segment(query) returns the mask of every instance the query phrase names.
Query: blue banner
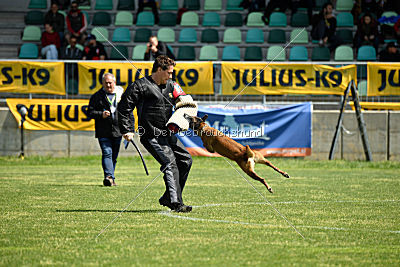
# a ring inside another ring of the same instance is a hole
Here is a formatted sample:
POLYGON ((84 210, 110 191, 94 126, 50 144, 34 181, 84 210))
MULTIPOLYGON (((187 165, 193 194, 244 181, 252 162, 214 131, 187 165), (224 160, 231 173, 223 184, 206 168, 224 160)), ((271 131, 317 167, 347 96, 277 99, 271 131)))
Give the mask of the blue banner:
MULTIPOLYGON (((223 133, 243 145, 248 145, 253 149, 258 150, 266 156, 281 156, 290 157, 311 155, 311 103, 304 103, 302 104, 292 105, 274 109, 253 108, 249 109, 245 108, 199 107, 198 117, 208 114, 207 124, 223 133)), ((218 156, 218 154, 209 153, 203 146, 201 138, 193 134, 193 131, 190 130, 184 133, 180 133, 178 137, 192 155, 209 156, 218 156)))

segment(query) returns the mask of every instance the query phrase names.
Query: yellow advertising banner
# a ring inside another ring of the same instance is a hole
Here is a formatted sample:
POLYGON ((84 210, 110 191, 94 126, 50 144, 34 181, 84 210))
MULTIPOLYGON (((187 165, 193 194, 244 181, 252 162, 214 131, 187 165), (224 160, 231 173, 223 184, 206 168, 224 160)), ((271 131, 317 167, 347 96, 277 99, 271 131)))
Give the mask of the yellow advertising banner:
POLYGON ((368 81, 368 89, 367 96, 379 96, 396 95, 400 95, 400 64, 393 63, 389 64, 385 63, 368 63, 367 69, 368 81))
MULTIPOLYGON (((25 117, 24 128, 30 130, 69 130, 94 131, 94 120, 90 119, 88 115, 88 109, 89 99, 72 99, 68 100, 64 99, 20 99, 16 98, 14 99, 10 98, 6 100, 9 108, 18 123, 21 121, 21 116, 17 110, 16 106, 19 104, 26 105, 28 112, 25 117)), ((137 116, 136 111, 134 111, 135 122, 135 126, 137 130, 137 116)))
POLYGON ((16 61, 0 61, 0 92, 21 93, 27 94, 32 93, 39 93, 50 94, 65 95, 65 87, 64 62, 50 62, 16 61))
POLYGON ((271 95, 294 94, 302 94, 325 95, 329 94, 342 95, 351 80, 356 80, 357 69, 355 65, 350 65, 342 67, 336 68, 324 65, 304 64, 283 64, 275 63, 267 66, 263 63, 237 63, 221 62, 222 82, 222 94, 227 95, 236 95, 240 92, 247 95, 271 95))
MULTIPOLYGON (((360 102, 361 108, 364 110, 400 110, 400 102, 360 102)), ((350 104, 353 110, 354 110, 354 102, 351 101, 350 104)))
MULTIPOLYGON (((92 94, 102 87, 102 75, 107 72, 113 73, 116 77, 116 83, 125 89, 133 82, 137 79, 141 78, 145 75, 151 75, 152 62, 146 62, 134 63, 137 70, 129 63, 97 62, 78 62, 79 80, 79 94, 92 94)), ((173 79, 178 83, 187 94, 214 94, 213 83, 213 66, 212 62, 198 62, 194 63, 178 63, 174 69, 173 79)))

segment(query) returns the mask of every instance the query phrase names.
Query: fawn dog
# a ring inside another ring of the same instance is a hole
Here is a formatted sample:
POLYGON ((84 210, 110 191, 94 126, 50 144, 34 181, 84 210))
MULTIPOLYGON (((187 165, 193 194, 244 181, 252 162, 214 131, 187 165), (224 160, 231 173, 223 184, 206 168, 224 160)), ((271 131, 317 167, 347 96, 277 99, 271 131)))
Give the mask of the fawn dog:
POLYGON ((236 162, 244 172, 252 178, 264 184, 270 193, 274 193, 272 189, 263 178, 255 173, 254 168, 255 163, 259 163, 267 165, 288 179, 289 175, 276 167, 261 154, 260 152, 252 150, 248 145, 244 146, 238 143, 218 130, 207 125, 204 121, 207 119, 208 115, 203 116, 202 118, 198 117, 193 117, 185 114, 185 118, 189 121, 190 128, 194 130, 196 134, 200 137, 206 149, 211 153, 217 152, 219 154, 236 162))

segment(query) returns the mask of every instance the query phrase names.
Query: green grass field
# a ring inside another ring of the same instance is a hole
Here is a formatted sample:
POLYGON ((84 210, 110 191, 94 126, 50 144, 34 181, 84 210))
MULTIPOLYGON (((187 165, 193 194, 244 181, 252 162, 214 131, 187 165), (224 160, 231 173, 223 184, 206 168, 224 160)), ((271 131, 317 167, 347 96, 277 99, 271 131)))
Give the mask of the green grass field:
POLYGON ((146 177, 139 158, 120 158, 117 169, 118 187, 106 188, 102 186, 102 174, 99 156, 74 158, 50 158, 34 157, 23 160, 6 157, 0 158, 1 219, 0 234, 0 266, 43 265, 112 265, 116 266, 153 265, 203 266, 210 265, 226 266, 253 265, 263 266, 276 265, 376 265, 400 266, 400 163, 390 162, 373 162, 315 161, 271 158, 272 162, 290 174, 292 178, 286 179, 266 166, 256 165, 256 171, 269 182, 276 193, 271 194, 258 182, 248 179, 305 237, 304 239, 290 227, 256 191, 222 158, 194 158, 192 170, 184 192, 185 203, 195 206, 190 214, 172 213, 158 205, 158 198, 165 189, 161 175, 96 241, 95 236, 159 173, 159 165, 150 157, 146 158, 151 175, 146 177))

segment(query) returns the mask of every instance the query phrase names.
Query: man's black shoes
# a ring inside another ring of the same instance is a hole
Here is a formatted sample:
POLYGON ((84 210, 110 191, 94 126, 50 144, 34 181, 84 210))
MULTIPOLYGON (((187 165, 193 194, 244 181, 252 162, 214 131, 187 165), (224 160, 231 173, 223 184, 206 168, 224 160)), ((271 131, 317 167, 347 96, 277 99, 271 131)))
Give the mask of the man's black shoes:
POLYGON ((192 206, 188 206, 183 204, 178 204, 177 206, 176 204, 173 210, 176 212, 187 213, 192 211, 192 206))
POLYGON ((171 209, 172 211, 174 208, 174 207, 168 200, 161 198, 159 200, 159 204, 163 206, 165 206, 171 209))

